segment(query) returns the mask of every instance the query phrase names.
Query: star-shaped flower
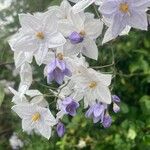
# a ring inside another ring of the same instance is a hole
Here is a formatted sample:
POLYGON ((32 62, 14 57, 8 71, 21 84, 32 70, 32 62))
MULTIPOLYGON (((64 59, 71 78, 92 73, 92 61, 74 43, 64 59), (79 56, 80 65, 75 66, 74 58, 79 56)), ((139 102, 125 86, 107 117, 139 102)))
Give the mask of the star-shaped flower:
POLYGON ((26 104, 22 105, 16 105, 12 107, 12 110, 16 112, 22 120, 22 129, 25 131, 29 131, 33 129, 34 129, 38 130, 41 135, 48 139, 50 138, 51 134, 51 130, 52 126, 54 126, 57 122, 56 120, 48 108, 41 107, 33 104, 26 104))
POLYGON ((19 17, 20 23, 22 28, 20 29, 18 33, 14 36, 15 40, 13 38, 11 39, 16 42, 11 42, 11 40, 10 39, 11 46, 14 51, 18 51, 18 52, 22 51, 24 52, 28 52, 35 56, 36 61, 40 66, 43 62, 43 61, 47 54, 49 48, 55 48, 64 45, 66 41, 62 35, 62 34, 57 31, 57 24, 55 20, 55 16, 54 14, 48 15, 42 16, 44 17, 39 17, 28 14, 20 14, 19 17))
POLYGON ((94 104, 96 103, 94 102, 102 102, 106 104, 110 104, 111 102, 111 94, 109 89, 109 85, 111 84, 112 75, 108 74, 103 74, 92 69, 88 69, 84 67, 82 67, 81 73, 76 76, 72 76, 72 80, 75 84, 75 91, 79 91, 80 94, 82 90, 83 95, 85 108, 94 104))
POLYGON ((146 11, 150 5, 150 0, 104 0, 101 6, 100 7, 100 12, 102 13, 103 17, 110 21, 110 27, 111 35, 115 38, 128 26, 139 29, 143 30, 147 30, 148 24, 146 11))
POLYGON ((64 46, 64 51, 68 51, 66 52, 70 54, 77 54, 81 53, 90 58, 97 60, 98 56, 98 49, 96 44, 95 41, 100 34, 101 34, 103 27, 103 23, 98 19, 94 19, 94 17, 88 14, 80 13, 76 14, 70 13, 70 18, 67 20, 60 21, 58 25, 59 31, 68 39, 66 44, 64 46))

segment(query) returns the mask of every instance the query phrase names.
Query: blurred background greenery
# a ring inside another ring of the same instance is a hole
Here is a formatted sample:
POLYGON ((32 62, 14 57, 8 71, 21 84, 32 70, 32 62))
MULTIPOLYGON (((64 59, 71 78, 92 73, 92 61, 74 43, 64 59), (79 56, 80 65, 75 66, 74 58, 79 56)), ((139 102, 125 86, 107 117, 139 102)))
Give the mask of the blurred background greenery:
MULTIPOLYGON (((66 126, 66 135, 62 138, 58 138, 55 132, 49 141, 37 135, 28 135, 22 132, 20 119, 10 110, 12 105, 11 100, 12 96, 7 89, 8 86, 13 86, 17 90, 19 82, 19 77, 15 70, 13 62, 13 54, 7 42, 8 38, 16 32, 19 28, 18 13, 27 12, 33 13, 39 11, 44 11, 49 5, 60 4, 61 0, 0 0, 0 106, 0 150, 7 150, 11 149, 9 142, 9 139, 13 132, 15 131, 24 144, 23 150, 54 150, 52 149, 61 150, 74 150, 78 149, 91 150, 144 150, 150 150, 150 31, 148 32, 132 30, 128 36, 121 37, 103 46, 99 45, 99 61, 94 61, 88 60, 91 66, 98 66, 107 65, 112 63, 115 65, 105 68, 100 68, 96 69, 104 72, 107 71, 113 72, 115 75, 113 82, 112 92, 120 96, 122 101, 121 108, 121 112, 117 114, 112 113, 113 119, 113 124, 109 129, 105 129, 99 124, 93 124, 91 120, 87 120, 84 116, 84 111, 81 109, 78 110, 78 115, 73 118, 64 118, 64 122, 66 126), (112 51, 114 52, 114 56, 112 56, 112 51)), ((40 79, 41 79, 40 83, 45 84, 42 72, 43 66, 41 67, 35 67, 34 72, 34 78, 41 75, 40 79)), ((32 85, 43 92, 45 89, 38 83, 32 85)), ((92 5, 88 10, 94 12, 92 5)), ((51 109, 55 112, 55 107, 51 109)), ((97 43, 101 43, 99 39, 97 43)), ((49 97, 48 101, 52 101, 49 97)))

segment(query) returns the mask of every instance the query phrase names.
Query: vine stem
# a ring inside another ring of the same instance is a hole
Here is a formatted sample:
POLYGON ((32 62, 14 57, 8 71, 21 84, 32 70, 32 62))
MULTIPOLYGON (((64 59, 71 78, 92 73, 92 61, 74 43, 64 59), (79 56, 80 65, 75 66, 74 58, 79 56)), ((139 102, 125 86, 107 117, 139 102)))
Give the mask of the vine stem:
POLYGON ((0 66, 11 65, 15 63, 13 62, 3 62, 5 63, 1 62, 0 65, 0 66))

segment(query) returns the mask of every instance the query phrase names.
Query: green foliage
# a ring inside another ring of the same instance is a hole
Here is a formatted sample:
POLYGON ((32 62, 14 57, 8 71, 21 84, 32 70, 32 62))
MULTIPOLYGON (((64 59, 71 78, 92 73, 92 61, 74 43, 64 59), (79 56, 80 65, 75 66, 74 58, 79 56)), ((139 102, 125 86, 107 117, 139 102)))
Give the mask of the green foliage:
MULTIPOLYGON (((66 135, 62 138, 58 138, 55 132, 49 141, 37 135, 28 135, 22 132, 20 119, 15 114, 11 112, 12 103, 10 102, 12 95, 6 95, 4 100, 0 109, 0 150, 10 149, 9 142, 8 140, 12 133, 12 132, 16 131, 19 137, 24 141, 25 145, 24 150, 48 150, 52 149, 69 150, 73 150, 80 149, 79 141, 84 141, 86 146, 81 149, 86 150, 137 150, 150 150, 150 72, 150 32, 132 30, 128 36, 121 37, 103 46, 99 44, 99 61, 88 60, 91 66, 101 66, 113 63, 116 64, 106 68, 96 69, 103 72, 108 71, 114 73, 115 77, 113 81, 112 92, 120 96, 122 101, 121 108, 121 112, 117 114, 112 113, 113 121, 111 128, 105 129, 99 124, 93 124, 92 121, 85 118, 85 112, 80 109, 79 108, 77 117, 71 118, 65 117, 63 120, 66 126, 66 135)), ((59 4, 62 0, 13 0, 12 5, 7 9, 0 11, 0 16, 1 20, 6 21, 8 17, 13 17, 12 21, 5 25, 4 29, 0 31, 0 80, 4 79, 8 81, 16 81, 16 90, 19 82, 19 78, 12 76, 12 71, 15 66, 11 64, 7 65, 3 65, 3 63, 13 62, 13 55, 7 43, 9 36, 16 32, 19 26, 17 13, 26 12, 44 11, 49 6, 53 4, 59 4)), ((49 92, 46 87, 41 85, 46 84, 44 78, 41 81, 34 84, 32 88, 37 87, 41 91, 47 93, 49 92)), ((43 66, 41 67, 36 67, 34 73, 34 77, 39 76, 43 77, 42 70, 43 70, 43 66)), ((5 95, 4 94, 3 90, 0 87, 0 105, 5 95)), ((51 105, 52 111, 55 111, 55 107, 51 105)), ((48 98, 49 103, 54 99, 48 98)))
POLYGON ((5 93, 4 94, 4 89, 0 84, 0 107, 4 99, 5 93))

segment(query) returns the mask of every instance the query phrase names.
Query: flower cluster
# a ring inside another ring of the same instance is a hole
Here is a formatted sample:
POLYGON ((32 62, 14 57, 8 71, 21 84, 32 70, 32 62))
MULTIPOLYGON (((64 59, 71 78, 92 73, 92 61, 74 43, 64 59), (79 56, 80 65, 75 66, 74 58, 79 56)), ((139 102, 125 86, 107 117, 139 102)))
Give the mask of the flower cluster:
POLYGON ((147 14, 146 13, 150 4, 150 0, 71 0, 70 1, 77 4, 72 6, 67 0, 63 0, 60 6, 50 6, 47 11, 42 13, 26 14, 20 14, 19 19, 21 27, 17 33, 10 38, 9 42, 10 46, 14 53, 15 66, 19 71, 21 80, 17 91, 10 87, 10 90, 14 95, 12 102, 15 104, 12 108, 22 120, 22 129, 30 134, 33 130, 48 139, 51 137, 51 130, 55 125, 58 136, 63 137, 65 130, 65 126, 63 123, 63 119, 64 115, 75 116, 82 100, 86 109, 85 118, 92 118, 94 123, 100 122, 104 128, 110 127, 112 120, 108 110, 112 108, 115 114, 120 111, 120 100, 118 96, 111 94, 110 86, 112 81, 112 74, 99 72, 91 68, 86 60, 86 56, 90 59, 98 60, 98 47, 96 43, 97 38, 103 37, 102 34, 104 27, 107 28, 102 42, 103 44, 119 36, 128 34, 131 28, 135 28, 143 30, 147 30, 148 26, 147 14), (42 78, 46 77, 48 86, 53 82, 55 82, 59 85, 58 89, 54 90, 49 87, 49 92, 53 94, 56 98, 56 107, 58 111, 55 115, 51 113, 50 106, 45 97, 46 96, 36 89, 31 89, 33 78, 32 76, 33 70, 31 66, 34 58, 38 66, 44 66, 42 78), (83 11, 92 4, 99 15, 96 19, 94 15, 95 14, 83 11))

